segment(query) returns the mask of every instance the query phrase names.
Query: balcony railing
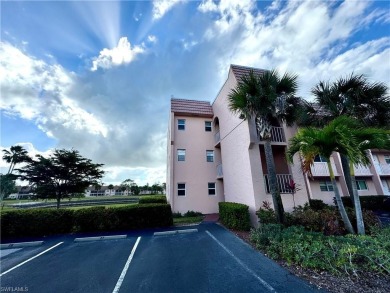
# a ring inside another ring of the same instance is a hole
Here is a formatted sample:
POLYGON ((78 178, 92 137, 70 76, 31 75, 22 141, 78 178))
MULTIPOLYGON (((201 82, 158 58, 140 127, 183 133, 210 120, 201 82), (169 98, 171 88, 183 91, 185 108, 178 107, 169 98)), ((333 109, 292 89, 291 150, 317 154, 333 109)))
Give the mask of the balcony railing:
POLYGON ((274 142, 286 142, 286 140, 284 132, 283 127, 272 127, 271 132, 271 141, 274 142))
POLYGON ((217 178, 223 178, 223 173, 222 164, 218 164, 220 165, 217 165, 217 178))
POLYGON ((377 163, 376 165, 375 163, 376 169, 379 175, 390 175, 390 164, 384 163, 377 163))
POLYGON ((368 167, 361 165, 354 165, 354 168, 355 176, 367 176, 372 175, 371 171, 370 171, 369 167, 368 167))
MULTIPOLYGON (((314 162, 312 166, 311 167, 311 172, 313 176, 330 176, 329 170, 326 162, 314 162)), ((339 175, 337 170, 335 164, 331 163, 332 168, 335 176, 337 176, 339 175)))
MULTIPOLYGON (((292 175, 288 174, 277 174, 276 177, 277 181, 277 185, 280 193, 289 193, 291 192, 286 186, 290 181, 292 178, 293 180, 292 175)), ((270 193, 270 186, 269 181, 269 177, 266 173, 266 175, 264 175, 264 178, 266 190, 267 193, 270 193)))

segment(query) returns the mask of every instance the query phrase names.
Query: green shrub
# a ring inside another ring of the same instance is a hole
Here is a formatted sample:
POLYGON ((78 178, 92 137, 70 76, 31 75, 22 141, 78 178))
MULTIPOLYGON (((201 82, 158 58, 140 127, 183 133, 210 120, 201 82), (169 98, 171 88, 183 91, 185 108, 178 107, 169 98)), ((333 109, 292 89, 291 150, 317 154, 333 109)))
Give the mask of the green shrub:
POLYGON ((73 224, 73 211, 68 209, 31 209, 27 210, 22 210, 8 211, 1 214, 1 233, 3 238, 18 237, 47 236, 45 235, 68 233, 71 231, 73 224))
POLYGON ((203 214, 199 212, 193 211, 187 211, 184 215, 184 217, 193 217, 202 216, 203 214))
POLYGON ((309 202, 310 208, 314 210, 322 210, 329 207, 329 206, 322 201, 323 200, 315 199, 310 199, 309 202))
MULTIPOLYGON (((374 195, 372 196, 361 196, 359 197, 362 209, 373 210, 383 210, 390 211, 390 204, 384 204, 389 200, 389 196, 378 195, 374 195)), ((344 204, 344 206, 353 208, 353 203, 351 197, 342 197, 342 200, 344 204)))
POLYGON ((180 218, 184 216, 179 212, 174 212, 176 213, 172 213, 172 217, 175 218, 180 218))
POLYGON ((165 196, 145 196, 139 199, 139 204, 144 204, 157 203, 161 203, 166 204, 167 202, 167 200, 165 196))
POLYGON ((249 207, 243 204, 230 202, 219 202, 219 217, 222 223, 229 228, 244 231, 248 231, 250 228, 250 222, 249 207))
POLYGON ((171 208, 170 204, 139 204, 120 207, 94 207, 75 210, 61 209, 41 209, 21 210, 6 212, 1 214, 2 234, 3 238, 51 235, 75 232, 87 232, 110 231, 139 229, 171 226, 173 222, 171 208))
POLYGON ((269 224, 255 230, 251 230, 251 241, 260 249, 275 259, 282 259, 286 261, 290 264, 296 264, 308 268, 340 274, 355 274, 367 272, 376 272, 390 275, 390 228, 377 230, 373 236, 362 236, 352 235, 333 237, 335 236, 324 236, 322 233, 305 231, 303 227, 295 226, 283 229, 281 225, 269 224))

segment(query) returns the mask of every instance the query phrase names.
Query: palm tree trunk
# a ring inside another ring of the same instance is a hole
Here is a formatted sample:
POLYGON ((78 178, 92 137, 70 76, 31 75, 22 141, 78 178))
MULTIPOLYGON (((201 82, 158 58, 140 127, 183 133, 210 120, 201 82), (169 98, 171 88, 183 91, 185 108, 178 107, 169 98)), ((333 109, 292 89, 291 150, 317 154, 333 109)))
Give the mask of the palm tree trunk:
POLYGON ((353 191, 352 195, 355 210, 357 225, 357 230, 358 234, 365 235, 365 229, 363 217, 360 200, 357 189, 356 179, 355 177, 354 164, 350 162, 349 164, 350 166, 350 172, 352 185, 353 191))
POLYGON ((341 162, 345 180, 349 194, 351 198, 352 202, 354 202, 353 193, 353 185, 351 177, 350 166, 348 158, 343 154, 340 154, 341 162))
POLYGON ((279 190, 277 185, 277 181, 274 161, 271 143, 270 139, 266 139, 265 142, 264 146, 266 162, 268 174, 270 189, 270 191, 272 195, 273 203, 277 220, 280 224, 284 222, 284 210, 282 201, 279 190))
POLYGON ((349 219, 342 201, 341 198, 334 174, 333 169, 330 162, 330 158, 327 158, 327 165, 329 170, 330 176, 334 191, 337 205, 339 210, 346 229, 349 233, 354 234, 355 234, 355 232, 349 219))

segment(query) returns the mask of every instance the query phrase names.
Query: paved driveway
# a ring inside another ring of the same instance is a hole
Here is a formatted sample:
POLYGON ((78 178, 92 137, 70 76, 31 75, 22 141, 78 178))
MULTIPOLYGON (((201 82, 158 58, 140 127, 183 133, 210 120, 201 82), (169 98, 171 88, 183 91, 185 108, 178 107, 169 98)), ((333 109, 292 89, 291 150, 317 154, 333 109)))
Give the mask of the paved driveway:
POLYGON ((304 281, 296 277, 256 251, 224 228, 216 224, 202 224, 197 226, 184 227, 172 232, 160 231, 134 232, 123 235, 116 239, 79 239, 78 243, 71 236, 53 238, 36 247, 17 248, 13 247, 13 251, 3 250, 1 262, 1 292, 19 289, 30 292, 179 292, 319 292, 304 281))

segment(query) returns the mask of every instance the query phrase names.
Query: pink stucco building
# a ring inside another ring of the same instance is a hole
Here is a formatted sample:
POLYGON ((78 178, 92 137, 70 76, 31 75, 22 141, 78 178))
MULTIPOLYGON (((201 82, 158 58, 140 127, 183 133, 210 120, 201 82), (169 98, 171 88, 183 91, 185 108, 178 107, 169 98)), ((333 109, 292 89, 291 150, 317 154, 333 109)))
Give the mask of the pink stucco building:
MULTIPOLYGON (((236 85, 242 76, 248 74, 252 70, 260 75, 264 70, 231 65, 227 79, 213 103, 192 100, 172 99, 168 135, 167 197, 174 211, 183 213, 189 210, 199 211, 205 214, 218 213, 218 202, 222 201, 243 203, 249 206, 252 224, 256 225, 258 221, 255 213, 262 205, 263 201, 273 202, 267 184, 267 171, 264 152, 264 143, 258 139, 254 122, 243 120, 229 111, 227 96, 236 85)), ((285 210, 290 211, 293 207, 292 195, 286 192, 285 184, 292 178, 300 189, 295 196, 295 205, 302 205, 310 199, 320 199, 329 204, 333 202, 333 193, 326 164, 318 157, 312 168, 313 178, 309 179, 300 169, 300 159, 297 154, 292 165, 286 162, 285 153, 289 139, 296 133, 296 128, 280 124, 274 126, 272 133, 272 146, 278 182, 285 210)), ((356 173, 359 195, 390 194, 390 152, 371 150, 372 165, 368 168, 356 165, 356 173)), ((335 153, 331 158, 341 193, 348 194, 342 171, 339 154, 335 153)))

